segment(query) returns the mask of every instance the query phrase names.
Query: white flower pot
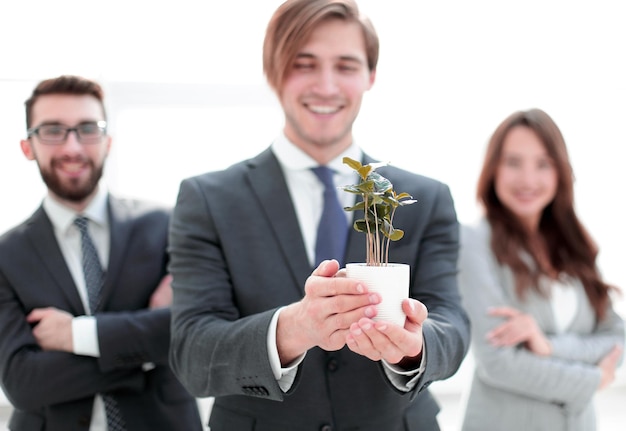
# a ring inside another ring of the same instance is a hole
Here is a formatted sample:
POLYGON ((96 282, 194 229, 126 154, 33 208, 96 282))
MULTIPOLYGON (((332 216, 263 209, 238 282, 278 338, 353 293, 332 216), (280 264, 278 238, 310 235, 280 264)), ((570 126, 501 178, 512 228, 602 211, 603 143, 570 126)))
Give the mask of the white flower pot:
POLYGON ((382 302, 377 305, 377 316, 372 320, 379 321, 387 321, 404 327, 405 320, 406 316, 402 310, 402 300, 408 297, 410 278, 410 266, 406 264, 395 264, 391 263, 386 266, 368 266, 363 263, 350 263, 346 265, 346 275, 348 278, 360 280, 367 286, 368 290, 379 294, 382 298, 382 302))

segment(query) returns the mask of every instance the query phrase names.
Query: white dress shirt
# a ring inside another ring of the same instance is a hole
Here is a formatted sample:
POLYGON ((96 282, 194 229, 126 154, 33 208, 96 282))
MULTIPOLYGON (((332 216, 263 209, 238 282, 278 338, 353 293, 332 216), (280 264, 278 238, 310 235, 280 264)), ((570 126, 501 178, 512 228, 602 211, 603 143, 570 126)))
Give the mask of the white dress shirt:
MULTIPOLYGON (((48 194, 44 199, 43 206, 54 228, 54 233, 66 263, 74 281, 87 315, 74 317, 72 321, 73 354, 97 357, 100 355, 97 333, 97 327, 96 318, 91 315, 82 265, 82 256, 80 230, 72 223, 78 214, 73 210, 61 204, 48 194)), ((81 214, 89 219, 88 229, 98 253, 103 270, 107 269, 110 244, 109 225, 107 211, 107 190, 100 185, 96 194, 85 210, 81 214)), ((104 406, 101 396, 95 396, 94 406, 90 431, 106 431, 107 427, 104 406)))
POLYGON ((563 277, 558 280, 550 280, 550 301, 555 319, 557 333, 564 333, 569 327, 574 320, 578 306, 578 299, 575 286, 567 278, 563 277))
MULTIPOLYGON (((295 209, 310 264, 314 265, 317 229, 323 208, 323 200, 324 186, 311 169, 320 165, 317 162, 289 141, 282 133, 273 143, 272 150, 277 158, 285 176, 286 181, 295 209)), ((333 178, 336 186, 339 187, 356 183, 358 179, 356 172, 342 162, 343 157, 348 157, 361 161, 363 152, 355 145, 351 145, 345 152, 330 162, 327 166, 336 172, 333 178)), ((352 206, 355 202, 356 195, 338 189, 337 194, 342 207, 352 206)), ((348 226, 352 226, 352 213, 345 211, 348 226)))

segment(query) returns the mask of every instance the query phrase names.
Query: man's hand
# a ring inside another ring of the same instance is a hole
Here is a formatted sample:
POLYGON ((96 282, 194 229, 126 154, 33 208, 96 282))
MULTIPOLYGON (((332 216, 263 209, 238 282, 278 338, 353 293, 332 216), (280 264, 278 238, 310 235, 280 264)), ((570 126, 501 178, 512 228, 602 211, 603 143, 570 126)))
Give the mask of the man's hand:
POLYGON ((278 317, 276 340, 279 354, 282 364, 288 364, 309 349, 316 346, 328 351, 340 350, 345 344, 346 338, 351 324, 363 317, 374 317, 376 313, 376 305, 381 301, 378 294, 368 292, 366 288, 360 282, 346 278, 339 272, 339 263, 335 260, 323 261, 308 279, 305 285, 305 295, 303 299, 284 308, 278 317))
POLYGON ((422 326, 428 315, 427 307, 419 301, 410 298, 403 301, 402 308, 407 317, 404 327, 383 321, 374 321, 369 318, 362 318, 357 322, 352 324, 346 338, 346 342, 350 350, 375 361, 383 359, 391 364, 396 364, 406 369, 413 369, 419 366, 423 345, 422 326))
POLYGON ((51 307, 43 308, 33 309, 26 318, 27 322, 36 325, 33 329, 33 335, 40 347, 44 350, 64 351, 73 353, 72 328, 72 322, 73 316, 67 312, 51 307))
POLYGON ((507 320, 495 328, 487 334, 487 339, 495 346, 513 346, 524 343, 527 349, 539 356, 549 356, 553 353, 551 344, 532 316, 511 307, 494 307, 488 311, 490 316, 503 317, 507 320))
POLYGON ((152 294, 150 298, 149 305, 149 309, 163 308, 171 306, 173 297, 173 293, 171 285, 172 277, 170 274, 165 275, 156 289, 152 294))

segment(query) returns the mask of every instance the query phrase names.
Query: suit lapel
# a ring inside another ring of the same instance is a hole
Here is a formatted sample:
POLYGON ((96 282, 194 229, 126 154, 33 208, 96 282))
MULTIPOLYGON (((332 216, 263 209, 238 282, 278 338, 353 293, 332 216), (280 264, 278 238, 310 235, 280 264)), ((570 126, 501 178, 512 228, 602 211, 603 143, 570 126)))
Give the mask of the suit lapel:
POLYGON ((296 215, 281 167, 269 148, 254 159, 250 160, 248 173, 250 185, 259 202, 261 209, 268 221, 271 234, 279 244, 288 267, 301 294, 305 283, 312 270, 306 252, 296 215))
POLYGON ((48 217, 41 206, 33 215, 29 222, 29 228, 25 231, 31 247, 43 267, 50 273, 51 277, 63 293, 71 307, 71 311, 78 315, 84 315, 85 311, 74 281, 63 256, 54 233, 53 227, 48 217))
MULTIPOLYGON (((248 173, 250 186, 257 197, 263 211, 269 222, 272 234, 279 243, 293 276, 296 284, 302 292, 306 280, 314 268, 310 266, 297 219, 282 170, 270 148, 249 161, 249 169, 248 173)), ((348 242, 346 251, 345 262, 364 262, 366 245, 364 236, 350 227, 348 242)), ((375 161, 370 157, 364 154, 362 163, 366 164, 375 161)), ((353 217, 359 217, 359 213, 355 213, 353 217)))
POLYGON ((107 206, 109 218, 110 240, 110 249, 107 270, 101 294, 101 301, 102 305, 105 310, 109 298, 113 293, 116 284, 115 275, 120 273, 121 268, 128 244, 132 227, 132 219, 129 215, 127 209, 121 203, 121 202, 113 197, 109 196, 107 206))

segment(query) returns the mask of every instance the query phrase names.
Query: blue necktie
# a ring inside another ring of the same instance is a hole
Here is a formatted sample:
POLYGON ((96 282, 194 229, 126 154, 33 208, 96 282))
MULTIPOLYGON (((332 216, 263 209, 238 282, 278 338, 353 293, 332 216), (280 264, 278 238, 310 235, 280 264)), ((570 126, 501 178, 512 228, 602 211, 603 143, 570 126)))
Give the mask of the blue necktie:
POLYGON ((333 179, 334 171, 326 166, 320 166, 312 169, 312 170, 324 186, 323 201, 323 209, 317 231, 317 236, 315 252, 315 266, 317 267, 321 261, 328 259, 336 259, 342 267, 344 258, 348 232, 348 228, 346 215, 338 199, 333 179))
MULTIPOLYGON (((100 305, 100 294, 104 279, 104 273, 94 244, 88 231, 88 219, 83 216, 79 216, 73 221, 80 231, 81 238, 82 263, 91 314, 95 314, 98 310, 100 305)), ((116 400, 111 395, 101 394, 104 402, 108 426, 108 431, 126 431, 126 427, 116 400)))

